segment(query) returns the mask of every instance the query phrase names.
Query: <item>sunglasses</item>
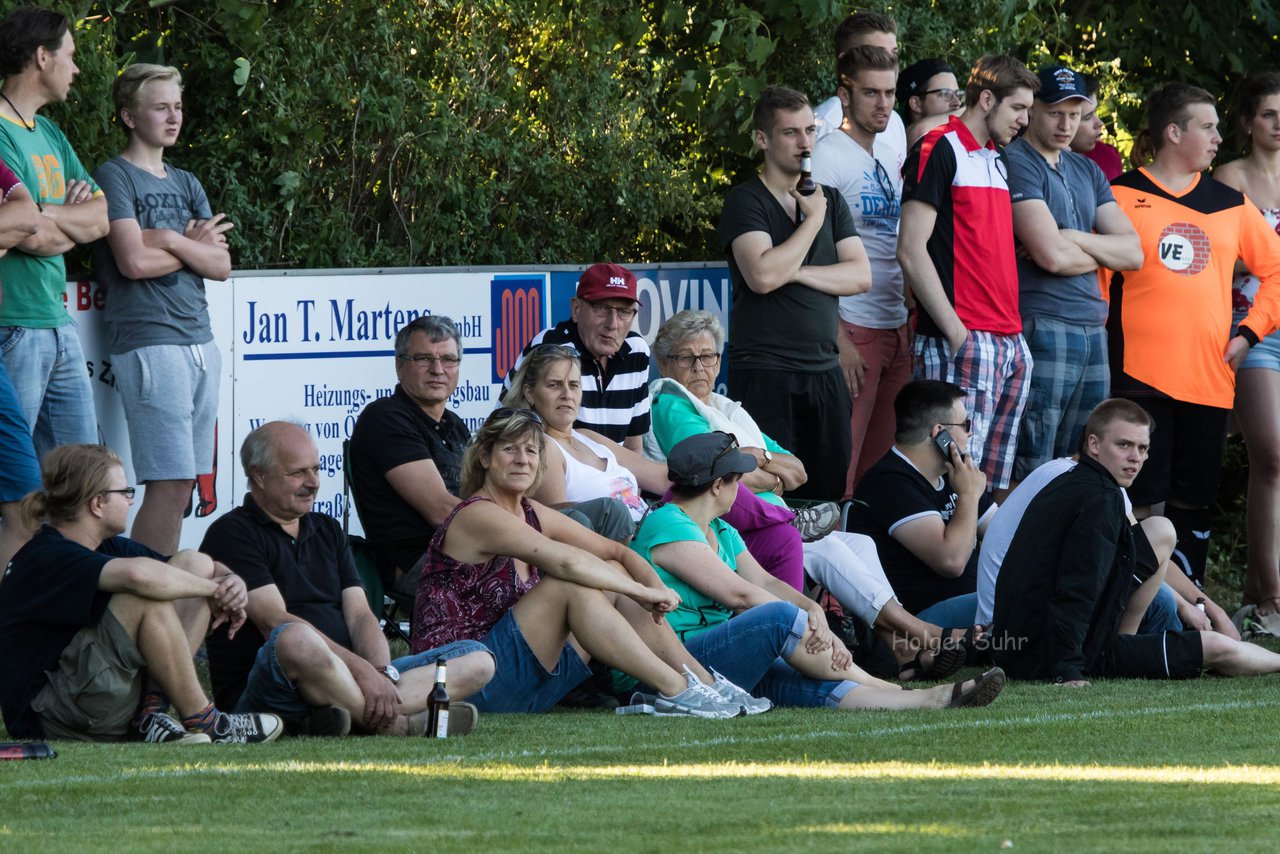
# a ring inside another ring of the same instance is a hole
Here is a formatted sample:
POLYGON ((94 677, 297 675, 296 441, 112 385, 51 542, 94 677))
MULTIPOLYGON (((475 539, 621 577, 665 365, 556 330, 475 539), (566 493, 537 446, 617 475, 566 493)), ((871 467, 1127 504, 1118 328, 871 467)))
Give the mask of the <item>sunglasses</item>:
POLYGON ((531 409, 523 408, 502 407, 493 411, 486 420, 486 424, 492 423, 497 420, 512 419, 519 417, 537 425, 542 427, 543 421, 537 412, 531 409))

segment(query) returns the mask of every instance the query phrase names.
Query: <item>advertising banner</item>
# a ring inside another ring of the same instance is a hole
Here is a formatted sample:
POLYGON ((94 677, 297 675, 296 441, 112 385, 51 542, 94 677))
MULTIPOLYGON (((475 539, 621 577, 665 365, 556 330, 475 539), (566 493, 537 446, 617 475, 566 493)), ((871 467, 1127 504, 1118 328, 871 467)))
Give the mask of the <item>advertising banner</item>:
MULTIPOLYGON (((322 483, 314 509, 343 519, 343 441, 349 438, 360 413, 371 400, 391 394, 395 385, 394 338, 400 327, 423 314, 448 315, 462 332, 463 353, 458 389, 448 404, 473 430, 497 404, 502 380, 523 347, 538 331, 567 317, 581 267, 576 268, 440 270, 375 270, 239 273, 227 282, 206 284, 215 340, 222 351, 223 365, 214 474, 199 479, 183 529, 182 546, 197 547, 212 517, 240 503, 248 486, 236 453, 247 432, 269 420, 288 419, 302 424, 318 444, 322 483)), ((686 308, 702 308, 716 313, 727 327, 730 299, 728 270, 721 265, 635 266, 642 306, 634 327, 651 342, 663 320, 686 308)), ((130 483, 134 483, 126 422, 113 382, 101 316, 105 293, 90 281, 68 283, 67 305, 78 325, 94 385, 101 438, 124 458, 130 483)), ((352 533, 362 532, 353 508, 348 519, 352 533)))

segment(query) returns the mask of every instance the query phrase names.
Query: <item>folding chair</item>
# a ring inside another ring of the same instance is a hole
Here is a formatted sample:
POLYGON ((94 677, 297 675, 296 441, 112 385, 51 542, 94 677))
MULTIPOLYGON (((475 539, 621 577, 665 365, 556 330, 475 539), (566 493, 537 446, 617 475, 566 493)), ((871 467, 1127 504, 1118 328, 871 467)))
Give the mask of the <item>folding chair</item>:
POLYGON ((385 635, 391 640, 401 640, 408 644, 411 632, 411 620, 400 619, 401 612, 411 615, 413 606, 411 599, 401 594, 387 594, 375 552, 364 537, 349 534, 349 517, 352 504, 351 485, 350 439, 345 439, 342 443, 344 500, 342 515, 343 531, 347 537, 362 585, 365 589, 371 610, 378 616, 385 635))

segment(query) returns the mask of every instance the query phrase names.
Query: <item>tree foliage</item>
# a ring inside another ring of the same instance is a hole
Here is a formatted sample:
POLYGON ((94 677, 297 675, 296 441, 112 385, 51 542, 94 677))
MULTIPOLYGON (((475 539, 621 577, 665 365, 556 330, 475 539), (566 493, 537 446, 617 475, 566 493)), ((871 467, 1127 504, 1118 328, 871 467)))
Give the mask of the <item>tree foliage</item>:
MULTIPOLYGON (((835 0, 635 0, 81 0, 73 5, 81 76, 68 104, 50 107, 87 164, 96 165, 121 148, 108 93, 115 71, 132 60, 178 65, 185 75, 187 124, 172 160, 202 177, 216 206, 238 223, 233 246, 239 268, 563 263, 715 258, 714 227, 723 191, 755 170, 748 131, 752 101, 767 84, 790 85, 821 101, 833 90, 832 30, 849 9, 835 0)), ((1178 8, 1092 0, 922 0, 864 5, 897 17, 903 62, 943 55, 961 70, 984 52, 1011 52, 1033 65, 1059 59, 1103 77, 1103 112, 1122 148, 1140 119, 1140 94, 1164 78, 1184 79, 1225 94, 1244 73, 1274 64, 1279 30, 1274 0, 1210 0, 1178 8)))

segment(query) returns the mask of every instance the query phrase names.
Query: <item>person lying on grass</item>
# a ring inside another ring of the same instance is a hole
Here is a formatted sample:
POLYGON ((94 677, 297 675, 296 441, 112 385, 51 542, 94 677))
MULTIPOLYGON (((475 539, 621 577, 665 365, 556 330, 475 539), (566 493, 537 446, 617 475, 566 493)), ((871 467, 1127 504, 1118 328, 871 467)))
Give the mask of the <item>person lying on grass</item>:
POLYGON ((1047 680, 1076 687, 1087 686, 1091 677, 1190 678, 1209 668, 1228 676, 1280 672, 1280 655, 1213 631, 1173 631, 1143 635, 1132 634, 1133 616, 1145 610, 1156 588, 1149 583, 1134 589, 1138 549, 1122 491, 1133 483, 1147 458, 1153 423, 1147 411, 1133 401, 1112 398, 1095 407, 1085 427, 1084 452, 1076 468, 1055 478, 1032 499, 1012 539, 996 580, 992 635, 992 658, 1014 678, 1047 680), (1128 612, 1129 626, 1121 624, 1128 612))
POLYGON ((501 408, 489 415, 463 456, 460 493, 464 498, 437 529, 427 551, 416 598, 412 652, 460 640, 479 640, 495 655, 496 677, 471 701, 483 712, 537 712, 549 709, 590 674, 588 662, 594 656, 657 689, 654 713, 717 718, 739 716, 751 698, 735 686, 714 679, 682 646, 662 616, 679 605, 679 596, 661 582, 649 565, 624 546, 593 533, 562 514, 525 497, 536 489, 546 467, 545 440, 540 417, 530 410, 501 408))
MULTIPOLYGON (((695 434, 673 446, 667 460, 674 498, 646 517, 631 547, 653 565, 659 577, 680 594, 680 605, 666 616, 691 653, 714 674, 721 675, 778 705, 851 709, 939 708, 988 705, 1001 691, 1005 681, 1003 671, 995 667, 974 680, 915 691, 872 677, 853 663, 849 650, 830 632, 820 606, 766 573, 747 551, 740 536, 719 518, 734 501, 740 477, 756 469, 756 459, 739 449, 736 438, 724 432, 695 434)), ((632 704, 643 705, 650 701, 641 688, 632 704)))

